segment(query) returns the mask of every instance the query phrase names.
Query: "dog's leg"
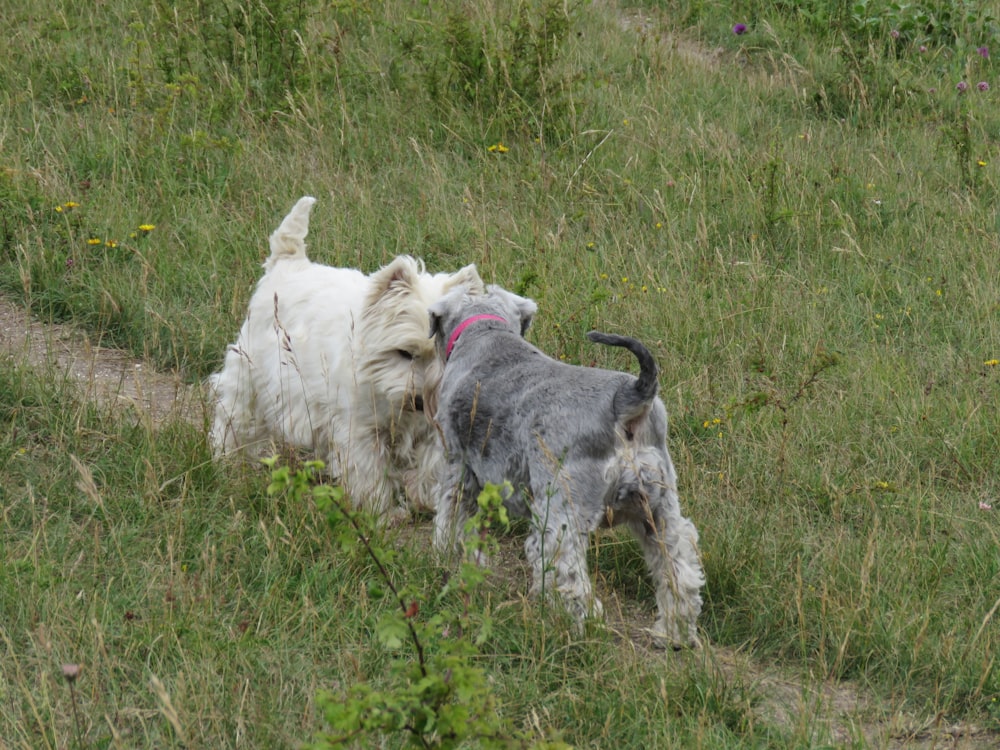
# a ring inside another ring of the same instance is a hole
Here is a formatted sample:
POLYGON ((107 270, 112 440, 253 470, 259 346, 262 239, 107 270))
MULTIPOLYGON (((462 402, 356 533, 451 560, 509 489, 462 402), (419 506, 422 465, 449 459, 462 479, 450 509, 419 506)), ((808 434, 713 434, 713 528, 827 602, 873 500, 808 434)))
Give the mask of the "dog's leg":
MULTIPOLYGON (((526 557, 533 570, 532 595, 545 597, 558 596, 563 602, 568 612, 580 623, 587 617, 601 618, 603 614, 602 604, 593 594, 592 586, 586 565, 586 557, 589 535, 587 530, 578 528, 573 518, 564 513, 552 512, 546 517, 537 517, 532 521, 535 526, 525 542, 526 557)), ((555 511, 555 502, 551 502, 550 510, 555 511)))
POLYGON ((353 413, 348 424, 338 420, 329 425, 330 437, 323 440, 330 451, 330 460, 338 465, 340 480, 347 491, 352 505, 373 515, 381 522, 393 522, 390 513, 393 500, 385 441, 381 439, 376 429, 368 429, 369 420, 365 418, 367 414, 353 413))
POLYGON ((656 589, 658 616, 652 633, 659 645, 680 648, 686 646, 697 648, 701 646, 697 631, 697 620, 702 604, 700 589, 705 583, 697 548, 698 535, 694 525, 679 513, 673 490, 662 485, 646 485, 649 496, 647 520, 631 519, 629 525, 642 547, 649 570, 656 589))
POLYGON ((443 455, 437 441, 437 435, 427 434, 422 442, 416 444, 413 451, 414 457, 411 468, 407 469, 404 476, 407 498, 411 506, 420 511, 434 511, 439 498, 438 491, 439 477, 443 460, 443 455))
POLYGON ((215 414, 209 436, 209 442, 215 456, 228 455, 245 446, 254 444, 258 439, 255 398, 250 380, 249 364, 243 353, 232 347, 227 353, 223 370, 213 375, 209 380, 210 391, 215 401, 215 414))
MULTIPOLYGON (((464 527, 471 516, 482 488, 471 471, 460 462, 449 462, 441 467, 441 478, 435 491, 436 501, 434 547, 440 553, 447 554, 457 551, 461 545, 464 527)), ((484 565, 488 562, 482 554, 475 561, 484 565)))
POLYGON ((381 446, 373 443, 368 450, 353 450, 346 461, 342 464, 342 475, 354 506, 363 509, 378 518, 391 523, 398 523, 406 514, 405 508, 395 507, 396 501, 394 494, 395 484, 389 474, 390 468, 387 460, 381 453, 381 446))

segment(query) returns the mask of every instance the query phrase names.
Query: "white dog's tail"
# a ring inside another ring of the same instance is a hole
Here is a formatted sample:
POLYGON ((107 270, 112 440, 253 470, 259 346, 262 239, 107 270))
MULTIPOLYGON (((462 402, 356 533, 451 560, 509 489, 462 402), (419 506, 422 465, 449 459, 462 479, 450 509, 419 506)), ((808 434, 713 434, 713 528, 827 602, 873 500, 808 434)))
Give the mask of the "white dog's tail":
POLYGON ((587 335, 592 342, 626 348, 634 354, 639 361, 640 373, 638 378, 621 387, 615 397, 614 405, 616 420, 622 424, 630 440, 641 422, 648 413, 650 406, 658 391, 657 366, 655 359, 642 343, 633 338, 591 331, 587 335))
POLYGON ((310 211, 316 199, 310 196, 305 196, 300 199, 269 238, 271 253, 264 266, 268 272, 277 262, 283 259, 306 258, 306 246, 304 240, 308 233, 310 211))

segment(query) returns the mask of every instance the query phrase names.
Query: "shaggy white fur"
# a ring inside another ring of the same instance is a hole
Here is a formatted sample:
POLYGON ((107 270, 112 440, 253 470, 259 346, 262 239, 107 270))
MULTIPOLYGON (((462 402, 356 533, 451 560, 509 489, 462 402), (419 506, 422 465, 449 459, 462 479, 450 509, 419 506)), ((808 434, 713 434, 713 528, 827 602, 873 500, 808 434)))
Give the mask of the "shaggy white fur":
POLYGON ((431 419, 443 365, 428 334, 428 307, 450 290, 462 286, 477 294, 484 289, 474 264, 453 273, 427 274, 421 261, 402 255, 369 277, 354 269, 334 268, 309 261, 305 241, 314 197, 301 198, 270 238, 271 253, 236 342, 228 348, 222 370, 209 378, 217 403, 210 439, 217 456, 245 449, 257 455, 273 451, 273 442, 310 450, 326 462, 328 472, 344 483, 355 505, 383 514, 396 510, 404 495, 411 506, 434 508, 432 488, 443 453, 431 419))

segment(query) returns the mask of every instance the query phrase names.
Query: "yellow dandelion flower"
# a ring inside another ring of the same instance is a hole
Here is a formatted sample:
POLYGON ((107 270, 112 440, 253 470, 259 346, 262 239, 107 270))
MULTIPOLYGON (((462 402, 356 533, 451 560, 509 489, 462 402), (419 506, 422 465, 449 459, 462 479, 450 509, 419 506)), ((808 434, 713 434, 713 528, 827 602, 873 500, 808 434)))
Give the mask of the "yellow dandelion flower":
POLYGON ((599 276, 600 279, 604 280, 608 280, 609 277, 607 273, 601 273, 599 276))
POLYGON ((979 167, 983 167, 987 166, 987 162, 983 160, 978 160, 977 163, 979 167))
POLYGON ((155 225, 151 224, 142 224, 137 228, 141 231, 146 233, 150 232, 155 229, 155 225))
POLYGON ((118 246, 118 242, 114 239, 110 239, 105 242, 105 246, 112 249, 117 247, 118 246))
POLYGON ((62 206, 57 206, 53 209, 58 213, 62 213, 64 209, 63 208, 62 206))
POLYGON ((621 282, 624 283, 628 283, 629 280, 627 276, 623 276, 621 279, 621 282))
POLYGON ((662 223, 660 222, 656 222, 655 224, 655 228, 657 229, 661 229, 662 227, 662 223))
POLYGON ((96 246, 101 244, 103 242, 98 238, 94 237, 87 239, 87 244, 91 246, 96 246))
POLYGON ((63 204, 66 209, 72 209, 78 207, 80 204, 74 201, 67 201, 67 202, 63 204))
POLYGON ((936 289, 935 294, 940 297, 941 296, 943 295, 943 291, 940 289, 936 289))
POLYGON ((505 146, 501 141, 495 144, 488 147, 488 152, 504 153, 508 152, 509 148, 505 146))
POLYGON ((984 365, 988 367, 994 367, 1000 364, 1000 359, 990 359, 985 361, 984 360, 984 365))

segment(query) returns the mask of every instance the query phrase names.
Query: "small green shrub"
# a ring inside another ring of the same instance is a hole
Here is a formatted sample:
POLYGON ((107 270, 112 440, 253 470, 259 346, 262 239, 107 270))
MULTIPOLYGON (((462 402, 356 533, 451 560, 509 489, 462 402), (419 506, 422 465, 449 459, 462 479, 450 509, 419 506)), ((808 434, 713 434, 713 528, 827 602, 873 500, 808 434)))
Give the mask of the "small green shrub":
MULTIPOLYGON (((382 735, 402 734, 415 746, 426 748, 454 748, 471 739, 488 748, 545 748, 551 750, 566 747, 563 743, 535 741, 511 727, 501 714, 485 669, 476 663, 480 648, 491 636, 492 621, 469 608, 472 595, 487 573, 474 562, 463 562, 457 576, 447 576, 437 593, 418 591, 410 585, 399 583, 393 569, 394 551, 382 541, 375 518, 351 507, 341 487, 315 483, 315 472, 323 467, 320 462, 308 462, 295 472, 271 459, 266 462, 273 472, 268 494, 287 492, 291 503, 302 503, 310 497, 325 514, 337 546, 344 551, 361 552, 369 557, 376 571, 368 583, 368 595, 377 599, 388 596, 394 605, 381 616, 374 630, 382 647, 395 654, 391 667, 390 686, 381 690, 366 682, 356 683, 340 693, 324 692, 316 699, 330 729, 311 746, 316 750, 328 750, 382 735)), ((470 554, 496 553, 497 541, 488 531, 493 527, 506 527, 508 523, 501 486, 488 485, 479 496, 479 511, 468 523, 470 554)))

